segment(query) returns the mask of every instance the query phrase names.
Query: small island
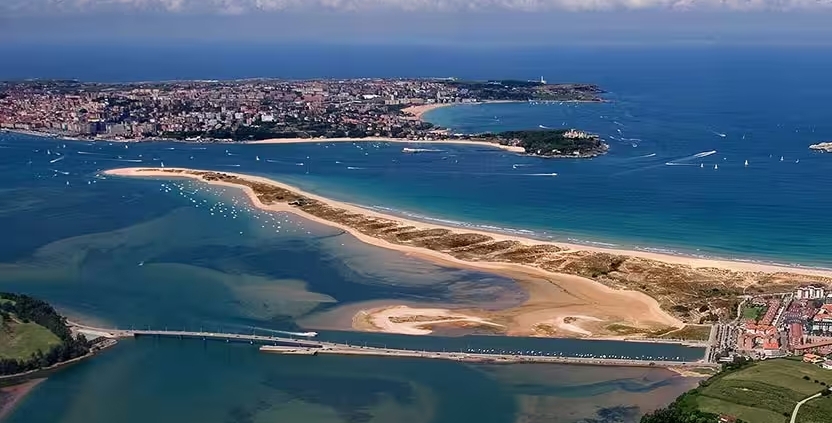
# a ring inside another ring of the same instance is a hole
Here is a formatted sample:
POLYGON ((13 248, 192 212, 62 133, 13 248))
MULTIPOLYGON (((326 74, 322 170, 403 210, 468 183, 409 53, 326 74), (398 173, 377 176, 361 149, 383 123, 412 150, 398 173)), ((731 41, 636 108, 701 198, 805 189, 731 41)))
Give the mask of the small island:
POLYGON ((809 146, 810 149, 819 151, 824 152, 828 152, 832 153, 832 142, 822 142, 820 143, 814 144, 809 146))
POLYGON ((480 136, 482 140, 494 142, 501 144, 523 148, 528 155, 544 157, 588 158, 597 156, 606 153, 609 147, 599 136, 582 131, 573 129, 564 130, 560 129, 543 129, 537 130, 506 131, 495 134, 484 134, 480 136))

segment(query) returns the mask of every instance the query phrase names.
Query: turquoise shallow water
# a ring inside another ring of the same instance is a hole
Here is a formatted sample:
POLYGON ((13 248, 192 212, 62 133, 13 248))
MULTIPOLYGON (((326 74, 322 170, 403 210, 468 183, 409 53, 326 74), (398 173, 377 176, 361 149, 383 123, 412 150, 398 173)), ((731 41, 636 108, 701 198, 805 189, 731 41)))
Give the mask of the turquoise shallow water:
POLYGON ((144 339, 124 342, 94 360, 78 364, 55 375, 37 388, 8 421, 18 423, 144 422, 148 421, 169 422, 193 421, 227 423, 294 421, 323 422, 457 422, 462 421, 509 422, 521 417, 537 421, 565 422, 584 421, 629 421, 639 413, 639 407, 652 408, 689 388, 692 382, 660 369, 578 368, 567 366, 512 366, 478 367, 443 361, 391 360, 357 357, 296 357, 263 354, 245 344, 228 344, 212 342, 144 339), (624 420, 604 420, 610 416, 618 416, 624 420))
MULTIPOLYGON (((377 300, 506 308, 527 298, 513 280, 488 274, 444 267, 365 245, 342 232, 285 215, 253 211, 240 193, 190 182, 101 177, 99 169, 142 163, 167 166, 184 165, 273 175, 274 167, 304 168, 295 164, 325 146, 203 146, 166 143, 134 145, 80 143, 0 133, 0 223, 7 237, 0 250, 0 290, 23 292, 49 300, 70 317, 106 326, 173 328, 236 331, 299 330, 298 321, 341 306, 377 300)), ((346 421, 456 421, 472 418, 507 422, 525 414, 566 422, 606 415, 620 415, 630 419, 669 400, 691 384, 671 373, 658 370, 553 366, 552 377, 529 382, 526 367, 480 368, 455 363, 387 360, 379 358, 304 360, 262 354, 250 345, 150 340, 128 341, 99 357, 55 374, 29 395, 9 420, 15 422, 204 421, 276 421, 297 419, 313 422, 346 421), (461 393, 453 386, 458 383, 479 388, 461 393), (555 411, 569 403, 570 412, 555 411)), ((423 349, 489 349, 571 355, 611 354, 635 357, 700 358, 703 350, 672 345, 477 336, 453 337, 416 337, 319 330, 321 339, 423 349)), ((332 147, 333 157, 370 159, 350 144, 332 147)), ((398 146, 379 146, 378 152, 398 156, 398 146)), ((491 154, 463 147, 466 154, 491 154)), ((305 172, 287 176, 304 178, 305 172)))
MULTIPOLYGON (((73 317, 106 325, 296 331, 298 321, 334 307, 385 299, 437 304, 512 305, 526 298, 513 281, 483 273, 446 268, 366 246, 331 229, 286 216, 248 212, 239 195, 194 184, 96 177, 101 168, 145 165, 188 166, 271 176, 326 196, 417 217, 519 232, 530 236, 831 267, 832 226, 823 219, 832 203, 829 156, 810 152, 807 145, 832 136, 826 100, 832 93, 824 78, 832 55, 806 50, 645 52, 625 49, 600 55, 570 56, 571 60, 538 59, 519 53, 498 70, 511 77, 545 74, 549 80, 595 81, 610 91, 611 104, 551 105, 510 104, 448 108, 431 112, 428 119, 462 132, 575 125, 602 134, 612 146, 609 155, 591 160, 543 160, 472 146, 442 146, 437 154, 402 154, 400 144, 335 144, 212 146, 159 143, 128 146, 71 142, 0 133, 0 288, 42 296, 73 317)), ((661 370, 554 366, 472 367, 455 363, 324 357, 314 358, 265 356, 247 346, 138 339, 56 375, 38 387, 9 419, 14 422, 208 421, 518 421, 633 421, 641 411, 666 403, 690 384, 661 370)), ((701 350, 655 345, 482 337, 406 337, 321 330, 321 338, 421 348, 489 348, 676 357, 701 357, 701 350)))

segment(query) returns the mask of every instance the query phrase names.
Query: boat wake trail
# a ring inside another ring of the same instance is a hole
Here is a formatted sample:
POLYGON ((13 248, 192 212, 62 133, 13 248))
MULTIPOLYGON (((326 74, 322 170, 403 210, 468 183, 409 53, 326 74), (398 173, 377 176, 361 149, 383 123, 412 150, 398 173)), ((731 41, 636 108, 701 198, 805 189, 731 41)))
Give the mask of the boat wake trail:
POLYGON ((534 173, 530 174, 524 174, 524 176, 556 176, 559 174, 555 173, 534 173))
MULTIPOLYGON (((710 151, 706 151, 682 158, 668 162, 671 163, 677 164, 682 163, 699 158, 701 158, 709 156, 717 153, 716 149, 710 151)), ((669 164, 672 165, 674 164, 669 164)))
POLYGON ((140 163, 144 161, 140 159, 112 159, 106 158, 108 159, 98 159, 96 160, 110 161, 127 162, 136 163, 140 163))
POLYGON ((61 157, 51 160, 50 159, 50 163, 55 163, 62 160, 66 158, 66 156, 61 156, 61 157))
POLYGON ((713 150, 709 151, 698 153, 692 156, 692 158, 697 158, 706 157, 717 153, 717 151, 716 150, 713 150))
POLYGON ((282 334, 299 337, 307 337, 309 338, 317 336, 319 334, 316 332, 299 332, 285 331, 273 329, 269 329, 257 328, 258 331, 265 331, 269 332, 282 334))
POLYGON ((358 167, 348 166, 347 169, 352 170, 362 170, 366 168, 360 167, 358 167))

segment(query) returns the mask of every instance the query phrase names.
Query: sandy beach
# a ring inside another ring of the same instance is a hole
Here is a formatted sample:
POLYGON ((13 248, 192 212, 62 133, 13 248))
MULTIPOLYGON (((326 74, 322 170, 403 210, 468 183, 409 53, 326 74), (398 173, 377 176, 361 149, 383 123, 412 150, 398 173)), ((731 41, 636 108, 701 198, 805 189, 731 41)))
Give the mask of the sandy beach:
POLYGON ((460 103, 431 103, 433 104, 428 104, 412 106, 402 109, 402 112, 408 114, 412 115, 414 119, 420 120, 424 120, 424 114, 430 111, 441 108, 455 105, 460 103))
POLYGON ((468 103, 435 103, 411 106, 403 109, 401 112, 412 115, 416 119, 425 121, 424 115, 429 112, 437 109, 451 106, 466 105, 498 104, 509 103, 523 103, 526 101, 504 100, 485 100, 483 101, 468 103))
MULTIPOLYGON (((607 248, 568 243, 543 241, 511 235, 468 228, 463 228, 467 232, 486 234, 497 240, 513 240, 529 245, 543 244, 556 246, 568 251, 579 251, 600 252, 645 258, 672 264, 679 264, 699 268, 714 268, 738 271, 773 273, 785 272, 832 278, 832 269, 805 267, 795 267, 747 261, 738 261, 684 256, 644 251, 607 248)), ((265 183, 296 192, 304 196, 356 213, 399 221, 407 225, 422 229, 442 229, 459 230, 459 228, 423 222, 381 213, 355 205, 325 198, 302 190, 293 186, 266 178, 224 171, 222 173, 253 181, 265 183)), ((202 170, 182 168, 167 168, 155 170, 137 168, 123 168, 108 170, 105 174, 124 176, 185 177, 201 180, 198 176, 186 174, 172 175, 170 171, 197 172, 202 170)), ((245 189, 256 205, 262 208, 275 209, 275 205, 266 206, 258 201, 255 194, 249 189, 245 189)), ((285 206, 279 211, 299 212, 296 208, 285 206)), ((240 188, 245 188, 237 185, 218 182, 210 182, 214 184, 218 184, 240 188)), ((305 215, 306 218, 320 221, 317 217, 305 215)), ((485 267, 489 263, 477 263, 478 267, 485 267)), ((333 226, 333 222, 321 221, 321 223, 333 226)), ((491 263, 503 267, 506 263, 491 263)), ((403 246, 396 245, 395 249, 401 250, 403 246)), ((372 244, 377 244, 377 240, 373 240, 372 244)), ((413 251, 418 253, 423 251, 413 251)))
MULTIPOLYGON (((475 310, 454 310, 443 314, 432 310, 423 316, 433 316, 442 319, 484 319, 491 323, 505 325, 507 334, 549 336, 611 336, 596 330, 606 324, 616 323, 652 329, 684 326, 683 322, 661 308, 656 299, 642 292, 613 288, 586 277, 553 272, 521 263, 462 260, 447 253, 411 245, 402 245, 364 233, 354 227, 310 214, 299 208, 283 202, 264 204, 252 188, 246 185, 210 179, 207 183, 242 189, 257 207, 268 210, 294 213, 304 218, 347 231, 363 242, 457 267, 482 270, 515 278, 529 294, 529 300, 522 307, 495 313, 486 313, 475 310), (541 325, 550 329, 540 332, 541 325)), ((552 246, 562 250, 557 254, 605 253, 653 260, 669 265, 678 265, 718 272, 730 271, 779 274, 783 273, 832 278, 832 269, 797 268, 767 264, 680 256, 633 250, 619 250, 564 243, 547 242, 510 235, 463 228, 464 232, 485 235, 496 241, 515 241, 528 246, 552 246)), ((415 230, 443 230, 461 232, 460 228, 427 223, 384 214, 355 205, 332 200, 303 191, 295 187, 265 178, 227 172, 221 174, 253 183, 259 183, 286 190, 335 208, 367 217, 394 221, 415 230)), ((109 175, 157 177, 185 177, 203 181, 202 176, 190 172, 212 172, 187 169, 122 168, 106 171, 109 175)), ((393 331, 411 330, 384 322, 414 317, 412 312, 391 313, 387 307, 384 315, 375 321, 374 325, 393 331)))

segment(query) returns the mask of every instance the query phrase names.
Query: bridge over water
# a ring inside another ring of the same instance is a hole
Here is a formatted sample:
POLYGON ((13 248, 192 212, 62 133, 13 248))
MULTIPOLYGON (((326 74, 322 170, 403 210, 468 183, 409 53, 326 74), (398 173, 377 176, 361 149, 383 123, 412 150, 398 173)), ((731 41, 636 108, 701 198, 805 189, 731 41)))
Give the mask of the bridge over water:
POLYGON ((622 358, 612 358, 603 356, 589 357, 556 356, 540 355, 494 353, 434 351, 372 347, 332 342, 265 335, 217 332, 165 330, 132 330, 99 328, 70 322, 71 327, 78 332, 97 337, 116 338, 156 337, 211 340, 230 342, 246 342, 264 345, 261 350, 274 353, 287 354, 317 355, 322 354, 359 355, 443 359, 449 360, 486 363, 555 363, 622 366, 691 367, 711 367, 717 365, 703 360, 693 361, 675 361, 645 360, 622 358))

